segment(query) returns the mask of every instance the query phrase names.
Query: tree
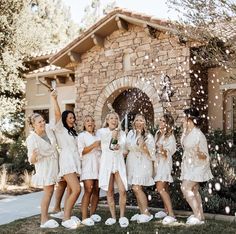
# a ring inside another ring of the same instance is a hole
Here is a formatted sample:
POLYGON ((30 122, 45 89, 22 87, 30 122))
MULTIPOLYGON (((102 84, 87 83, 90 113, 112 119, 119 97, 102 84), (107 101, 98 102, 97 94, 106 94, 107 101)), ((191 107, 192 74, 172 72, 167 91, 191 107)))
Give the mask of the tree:
POLYGON ((184 37, 194 38, 201 43, 192 51, 194 60, 204 66, 219 66, 223 67, 228 71, 229 71, 236 66, 236 39, 235 41, 236 33, 235 27, 236 21, 236 1, 226 0, 170 0, 168 2, 169 6, 179 12, 181 16, 180 19, 180 34, 184 37))
POLYGON ((8 131, 8 136, 15 135, 18 130, 23 128, 23 122, 18 120, 23 118, 22 112, 24 103, 24 84, 22 72, 26 70, 24 63, 25 59, 31 55, 34 51, 50 50, 56 48, 60 48, 68 43, 78 35, 79 31, 79 27, 72 22, 70 15, 69 8, 63 5, 60 0, 1 0, 0 9, 1 13, 0 20, 0 90, 0 129, 5 132, 8 131))
POLYGON ((83 17, 81 22, 83 26, 83 30, 87 29, 89 27, 97 21, 103 16, 109 13, 116 5, 116 0, 111 0, 105 5, 100 1, 102 0, 91 0, 91 3, 85 7, 84 11, 85 13, 84 17, 83 17))

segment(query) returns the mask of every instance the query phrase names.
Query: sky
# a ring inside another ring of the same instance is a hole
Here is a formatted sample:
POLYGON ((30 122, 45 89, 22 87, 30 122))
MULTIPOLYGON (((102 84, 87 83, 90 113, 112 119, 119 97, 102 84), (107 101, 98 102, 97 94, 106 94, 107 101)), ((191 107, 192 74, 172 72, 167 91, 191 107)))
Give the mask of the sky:
MULTIPOLYGON (((152 15, 158 17, 156 18, 165 19, 170 19, 174 20, 178 18, 177 13, 172 10, 172 11, 169 10, 166 4, 166 0, 116 0, 117 6, 119 7, 128 9, 132 11, 136 11, 141 13, 145 13, 152 16, 152 15)), ((84 8, 88 5, 90 4, 91 0, 62 0, 66 5, 70 6, 71 10, 71 14, 72 18, 76 23, 80 23, 84 13, 84 8)), ((108 0, 101 0, 101 1, 104 5, 109 2, 112 2, 108 0)))

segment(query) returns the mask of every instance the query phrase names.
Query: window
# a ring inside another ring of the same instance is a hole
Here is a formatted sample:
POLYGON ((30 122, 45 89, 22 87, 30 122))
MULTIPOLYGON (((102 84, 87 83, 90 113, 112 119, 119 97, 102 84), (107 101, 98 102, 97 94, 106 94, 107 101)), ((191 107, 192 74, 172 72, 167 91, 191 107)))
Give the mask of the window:
POLYGON ((47 123, 49 123, 49 109, 42 109, 40 110, 33 110, 34 113, 38 113, 42 115, 46 122, 47 123))

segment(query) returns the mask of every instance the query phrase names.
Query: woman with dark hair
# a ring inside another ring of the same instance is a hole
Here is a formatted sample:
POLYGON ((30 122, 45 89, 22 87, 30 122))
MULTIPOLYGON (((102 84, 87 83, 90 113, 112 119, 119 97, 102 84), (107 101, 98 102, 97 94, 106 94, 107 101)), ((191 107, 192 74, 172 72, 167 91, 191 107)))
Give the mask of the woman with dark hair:
POLYGON ((153 217, 148 209, 148 201, 146 196, 143 190, 143 186, 150 186, 154 185, 153 174, 153 162, 155 155, 155 145, 153 136, 148 132, 145 117, 141 114, 137 114, 133 122, 133 129, 128 132, 126 146, 128 155, 127 158, 127 166, 128 184, 132 186, 132 189, 136 197, 139 208, 141 214, 136 214, 132 216, 131 221, 136 221, 139 223, 145 223, 150 221, 153 217))
POLYGON ((182 181, 181 189, 185 198, 193 211, 193 215, 188 218, 186 223, 190 225, 196 225, 204 223, 204 217, 201 196, 199 192, 199 183, 202 182, 207 181, 213 177, 210 168, 210 163, 208 149, 207 140, 202 132, 199 127, 201 122, 200 112, 195 108, 190 108, 185 110, 184 111, 185 117, 183 123, 183 133, 181 139, 181 143, 183 147, 183 157, 181 167, 181 176, 180 178, 182 181))
POLYGON ((54 89, 51 94, 54 106, 56 126, 55 124, 55 133, 60 153, 59 158, 59 177, 64 179, 67 184, 67 195, 64 206, 64 216, 63 220, 61 224, 65 227, 71 229, 76 229, 80 223, 80 220, 76 217, 71 215, 72 210, 75 203, 81 191, 80 186, 80 182, 78 178, 81 172, 81 164, 77 144, 77 134, 75 128, 74 129, 76 119, 75 118, 75 114, 71 111, 65 111, 61 114, 57 99, 57 94, 54 89))
POLYGON ((79 134, 78 139, 78 145, 79 153, 82 161, 81 181, 83 181, 84 187, 84 195, 83 195, 81 208, 82 214, 82 224, 87 225, 85 226, 90 226, 94 225, 94 222, 101 222, 101 217, 95 213, 97 206, 99 198, 99 190, 98 185, 99 169, 101 153, 100 146, 100 141, 96 134, 95 129, 95 121, 93 117, 87 114, 84 119, 83 128, 84 131, 79 134), (88 218, 88 208, 91 201, 90 215, 88 218))
POLYGON ((156 168, 154 180, 156 183, 156 188, 160 195, 163 201, 166 212, 160 211, 154 215, 157 218, 164 218, 162 222, 164 224, 169 224, 177 221, 174 216, 171 200, 169 193, 169 183, 173 183, 173 179, 171 175, 172 167, 172 156, 176 150, 176 141, 173 132, 174 125, 174 121, 173 117, 169 114, 164 114, 162 118, 160 118, 159 125, 159 129, 155 136, 155 140, 157 160, 155 164, 156 168))
POLYGON ((57 182, 58 168, 58 155, 56 147, 56 139, 52 130, 45 122, 44 118, 38 113, 33 113, 28 120, 29 124, 33 129, 33 130, 26 139, 26 143, 28 151, 28 159, 31 164, 34 164, 36 172, 32 178, 32 183, 36 186, 43 186, 44 194, 41 203, 41 228, 55 228, 59 226, 59 225, 55 220, 51 219, 49 220, 48 214, 48 210, 49 206, 54 190, 54 186, 57 182))

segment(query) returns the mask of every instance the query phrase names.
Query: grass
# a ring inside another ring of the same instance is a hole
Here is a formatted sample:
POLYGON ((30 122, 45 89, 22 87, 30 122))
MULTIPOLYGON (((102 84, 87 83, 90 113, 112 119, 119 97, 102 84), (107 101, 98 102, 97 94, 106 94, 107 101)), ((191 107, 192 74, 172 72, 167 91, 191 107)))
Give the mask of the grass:
MULTIPOLYGON (((0 234, 9 234, 13 233, 20 234, 48 234, 54 233, 63 234, 68 233, 72 234, 76 233, 91 234, 117 233, 136 234, 140 233, 167 234, 196 234, 236 234, 236 223, 225 222, 221 221, 207 220, 206 224, 198 226, 186 226, 185 223, 186 219, 178 217, 178 224, 171 226, 163 226, 160 221, 155 219, 148 223, 144 224, 138 224, 135 222, 131 222, 128 228, 120 228, 118 223, 112 226, 105 226, 104 221, 109 217, 109 213, 108 209, 103 208, 99 208, 97 213, 102 216, 102 223, 97 224, 92 227, 88 227, 80 225, 78 229, 74 230, 68 230, 61 226, 55 229, 39 229, 40 219, 39 215, 24 219, 18 220, 8 224, 0 226, 0 234)), ((135 215, 135 210, 127 210, 126 215, 130 218, 134 213, 135 215)), ((81 217, 79 209, 74 209, 74 215, 81 217)))

